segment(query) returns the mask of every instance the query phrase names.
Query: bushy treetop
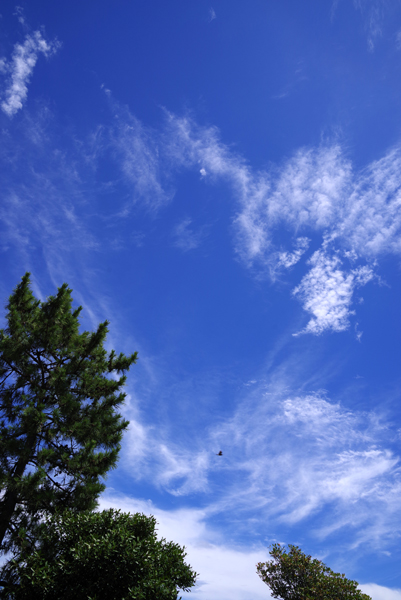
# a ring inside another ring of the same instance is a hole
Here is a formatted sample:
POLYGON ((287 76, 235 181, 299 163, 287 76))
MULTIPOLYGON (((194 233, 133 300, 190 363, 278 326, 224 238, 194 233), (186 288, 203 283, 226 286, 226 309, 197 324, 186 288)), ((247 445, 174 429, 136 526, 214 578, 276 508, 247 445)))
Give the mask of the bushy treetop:
POLYGON ((272 597, 286 600, 372 600, 369 596, 359 591, 357 582, 346 578, 344 574, 335 573, 321 561, 303 553, 298 546, 289 545, 287 549, 284 545, 274 544, 270 551, 271 561, 257 564, 257 572, 260 577, 270 588, 272 597))
POLYGON ((87 512, 79 513, 68 511, 48 518, 41 528, 40 541, 33 552, 22 553, 17 560, 10 561, 3 571, 3 575, 10 584, 5 588, 2 598, 9 600, 177 600, 179 588, 186 591, 195 584, 196 574, 184 561, 185 549, 172 542, 157 539, 155 518, 138 513, 133 515, 113 510, 108 510, 101 512, 87 512))

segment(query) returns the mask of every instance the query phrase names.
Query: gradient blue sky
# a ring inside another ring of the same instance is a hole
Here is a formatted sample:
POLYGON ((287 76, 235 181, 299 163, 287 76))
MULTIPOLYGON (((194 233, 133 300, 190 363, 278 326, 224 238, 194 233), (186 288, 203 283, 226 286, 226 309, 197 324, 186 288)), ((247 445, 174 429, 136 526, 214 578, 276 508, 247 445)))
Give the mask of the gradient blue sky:
POLYGON ((269 544, 290 542, 361 583, 374 600, 401 600, 400 358, 401 150, 401 2, 393 0, 254 0, 247 2, 236 0, 95 0, 61 2, 32 0, 19 4, 3 0, 0 10, 0 262, 0 295, 4 303, 24 272, 31 270, 35 294, 44 299, 65 281, 73 288, 75 302, 84 306, 82 325, 90 330, 107 317, 111 322, 108 346, 127 353, 138 350, 140 359, 129 375, 125 416, 131 420, 118 467, 108 478, 101 504, 156 515, 161 535, 187 546, 188 560, 200 574, 193 600, 260 600, 270 593, 256 575, 255 562, 267 560, 269 544))

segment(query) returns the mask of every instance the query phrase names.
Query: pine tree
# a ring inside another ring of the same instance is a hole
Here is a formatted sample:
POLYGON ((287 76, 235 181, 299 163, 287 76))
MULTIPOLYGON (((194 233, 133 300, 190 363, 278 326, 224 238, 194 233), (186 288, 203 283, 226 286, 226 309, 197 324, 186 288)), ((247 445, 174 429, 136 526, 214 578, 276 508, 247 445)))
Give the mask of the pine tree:
POLYGON ((15 550, 35 540, 35 531, 40 520, 45 516, 68 509, 79 511, 96 508, 98 497, 105 487, 101 480, 116 464, 123 432, 129 423, 116 411, 126 398, 121 390, 126 380, 125 373, 136 360, 137 352, 128 357, 103 348, 108 329, 108 322, 101 323, 95 332, 79 332, 79 316, 82 308, 72 309, 72 292, 65 283, 58 290, 57 294, 42 302, 35 298, 30 288, 30 274, 27 273, 11 295, 7 307, 7 327, 0 332, 0 551, 15 550))

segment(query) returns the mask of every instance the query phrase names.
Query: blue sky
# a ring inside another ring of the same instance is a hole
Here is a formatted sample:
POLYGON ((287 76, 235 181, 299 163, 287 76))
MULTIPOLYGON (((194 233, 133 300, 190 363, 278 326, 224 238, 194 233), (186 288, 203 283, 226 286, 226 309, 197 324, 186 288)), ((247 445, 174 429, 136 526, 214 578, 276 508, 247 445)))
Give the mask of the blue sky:
POLYGON ((0 11, 0 166, 2 177, 0 209, 1 297, 5 300, 26 270, 32 273, 34 292, 43 299, 65 281, 73 288, 75 302, 84 306, 82 325, 90 330, 107 317, 111 323, 108 345, 120 352, 139 352, 139 361, 129 375, 124 415, 131 420, 118 467, 108 478, 101 504, 156 515, 161 535, 187 546, 188 560, 200 574, 193 600, 255 600, 269 597, 268 588, 257 578, 255 564, 268 558, 268 546, 274 542, 293 543, 359 582, 374 600, 401 600, 400 356, 401 154, 401 3, 393 0, 281 1, 198 0, 32 1, 19 4, 3 0, 0 11))

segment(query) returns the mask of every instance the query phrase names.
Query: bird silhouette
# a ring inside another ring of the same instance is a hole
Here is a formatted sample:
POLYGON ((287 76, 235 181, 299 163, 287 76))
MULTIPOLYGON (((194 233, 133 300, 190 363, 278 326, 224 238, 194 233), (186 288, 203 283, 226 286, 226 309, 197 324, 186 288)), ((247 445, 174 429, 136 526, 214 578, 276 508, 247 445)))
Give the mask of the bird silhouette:
POLYGON ((222 456, 223 454, 223 453, 220 449, 219 453, 215 454, 218 456, 222 456))

